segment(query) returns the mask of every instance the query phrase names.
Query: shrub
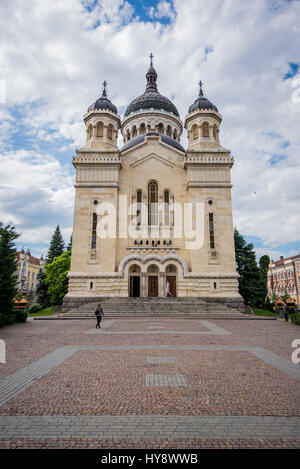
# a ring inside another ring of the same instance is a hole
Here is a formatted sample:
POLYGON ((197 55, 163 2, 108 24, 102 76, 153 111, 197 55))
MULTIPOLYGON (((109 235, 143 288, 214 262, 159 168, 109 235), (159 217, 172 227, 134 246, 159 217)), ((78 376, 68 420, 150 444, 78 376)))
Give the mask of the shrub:
POLYGON ((27 312, 22 310, 18 310, 16 313, 16 321, 19 322, 26 322, 27 318, 27 312))
POLYGON ((300 325, 300 312, 295 313, 291 314, 288 316, 291 318, 291 322, 294 324, 300 325))
POLYGON ((16 313, 15 311, 11 311, 13 312, 9 312, 11 313, 7 315, 5 323, 7 325, 11 325, 15 323, 16 321, 16 313))
POLYGON ((31 305, 28 310, 28 313, 33 314, 31 313, 36 313, 40 311, 42 309, 40 304, 39 303, 35 303, 31 305))

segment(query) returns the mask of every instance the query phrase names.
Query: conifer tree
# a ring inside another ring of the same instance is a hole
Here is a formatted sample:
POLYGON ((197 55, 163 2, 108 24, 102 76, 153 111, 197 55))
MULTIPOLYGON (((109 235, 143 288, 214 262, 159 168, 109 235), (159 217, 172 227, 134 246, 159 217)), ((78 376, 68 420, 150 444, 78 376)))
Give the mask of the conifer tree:
POLYGON ((259 266, 260 272, 264 282, 265 288, 265 296, 267 296, 267 292, 268 292, 267 288, 268 272, 270 261, 270 257, 267 255, 263 255, 262 257, 261 255, 259 262, 259 266))
POLYGON ((8 225, 4 227, 2 223, 0 223, 0 326, 10 323, 9 318, 13 311, 14 305, 14 299, 17 293, 17 277, 16 275, 17 269, 16 250, 14 242, 19 236, 14 227, 8 225))
POLYGON ((46 264, 47 264, 51 263, 54 259, 56 257, 60 256, 64 251, 65 247, 64 246, 64 242, 61 233, 59 225, 58 224, 53 235, 50 242, 50 246, 48 252, 46 260, 46 264))
POLYGON ((245 303, 258 307, 263 307, 266 295, 264 280, 257 265, 255 252, 252 243, 247 243, 243 236, 235 228, 234 233, 235 249, 237 268, 239 275, 239 292, 244 299, 245 303))
POLYGON ((71 234, 69 243, 67 247, 67 251, 70 251, 71 253, 72 249, 72 236, 71 234))

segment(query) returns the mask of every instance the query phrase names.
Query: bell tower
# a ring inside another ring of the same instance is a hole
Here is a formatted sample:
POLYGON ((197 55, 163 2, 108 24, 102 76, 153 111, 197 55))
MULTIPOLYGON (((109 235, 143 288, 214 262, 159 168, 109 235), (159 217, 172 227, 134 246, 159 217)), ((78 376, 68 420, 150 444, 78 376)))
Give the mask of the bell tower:
POLYGON ((185 124, 184 125, 187 130, 188 140, 188 150, 192 150, 220 148, 221 147, 219 137, 219 127, 223 117, 220 115, 216 106, 204 96, 202 85, 204 85, 200 79, 199 86, 199 96, 189 108, 188 114, 185 120, 185 124))

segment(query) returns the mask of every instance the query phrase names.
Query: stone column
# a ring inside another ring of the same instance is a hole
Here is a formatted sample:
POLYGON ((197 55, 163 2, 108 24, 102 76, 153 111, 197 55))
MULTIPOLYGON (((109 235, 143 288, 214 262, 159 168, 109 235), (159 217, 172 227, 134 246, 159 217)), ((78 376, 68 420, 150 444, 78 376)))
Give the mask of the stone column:
POLYGON ((165 297, 166 279, 166 274, 165 272, 161 272, 159 273, 160 277, 159 287, 158 296, 161 297, 165 297))
POLYGON ((141 275, 141 292, 140 296, 142 297, 146 297, 146 282, 147 276, 146 272, 142 272, 141 275))

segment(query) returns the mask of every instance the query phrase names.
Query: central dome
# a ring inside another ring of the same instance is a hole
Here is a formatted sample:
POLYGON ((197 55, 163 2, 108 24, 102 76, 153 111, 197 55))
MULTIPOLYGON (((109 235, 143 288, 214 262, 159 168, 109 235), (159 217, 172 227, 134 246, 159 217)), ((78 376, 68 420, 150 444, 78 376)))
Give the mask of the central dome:
POLYGON ((167 98, 159 93, 157 87, 156 81, 157 79, 157 75, 156 71, 153 66, 152 61, 151 55, 151 63, 146 75, 147 83, 146 89, 144 93, 140 96, 134 99, 129 105, 124 113, 124 117, 128 117, 131 113, 143 110, 151 109, 158 110, 162 110, 173 114, 177 117, 179 117, 178 111, 174 104, 167 98))

